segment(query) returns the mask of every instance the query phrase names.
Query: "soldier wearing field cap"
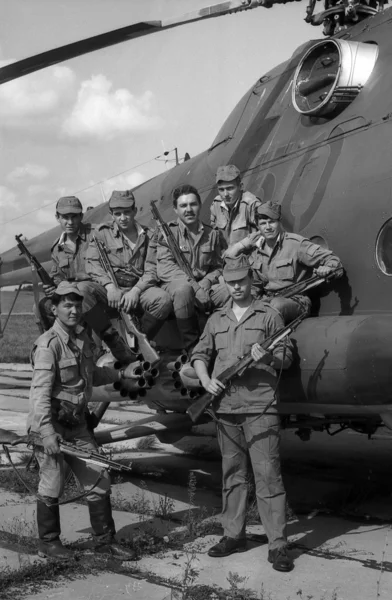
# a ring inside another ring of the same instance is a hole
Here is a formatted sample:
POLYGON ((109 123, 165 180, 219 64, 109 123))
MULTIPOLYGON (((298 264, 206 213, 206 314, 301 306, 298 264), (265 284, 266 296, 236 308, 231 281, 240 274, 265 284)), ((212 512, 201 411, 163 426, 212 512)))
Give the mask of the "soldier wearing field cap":
POLYGON ((256 294, 263 297, 270 305, 281 313, 285 322, 288 323, 297 317, 304 311, 311 312, 311 300, 307 295, 298 294, 288 298, 277 295, 282 290, 294 283, 305 280, 310 277, 313 273, 322 277, 328 275, 335 269, 341 269, 334 276, 338 277, 342 274, 342 265, 338 257, 331 251, 313 243, 308 239, 297 234, 286 232, 281 224, 281 205, 268 201, 257 208, 257 220, 259 233, 250 235, 230 248, 230 256, 234 256, 244 252, 252 252, 250 260, 252 264, 254 289, 256 294))
MULTIPOLYGON (((81 460, 76 456, 62 455, 58 440, 68 441, 82 449, 96 451, 97 445, 86 423, 87 407, 92 395, 92 386, 98 386, 118 381, 120 372, 108 367, 96 367, 93 357, 91 338, 80 324, 83 316, 83 295, 77 282, 70 282, 63 280, 52 293, 52 309, 55 320, 54 325, 37 339, 32 350, 33 373, 30 394, 30 406, 26 429, 37 445, 43 448, 35 451, 40 466, 37 507, 37 517, 39 540, 38 555, 59 560, 69 559, 73 555, 72 551, 64 547, 60 540, 60 524, 59 501, 64 489, 65 461, 69 465, 84 490, 87 501, 96 551, 123 560, 134 559, 134 553, 127 550, 115 542, 115 531, 110 499, 110 478, 108 472, 101 467, 81 460)), ((120 376, 127 377, 123 370, 120 376)))
POLYGON ((98 252, 94 241, 90 242, 87 254, 87 271, 90 277, 105 290, 106 300, 109 307, 130 312, 138 308, 143 309, 142 326, 144 331, 148 338, 152 338, 156 335, 171 311, 172 305, 168 294, 160 290, 151 289, 141 291, 136 285, 144 272, 145 261, 150 240, 150 231, 135 220, 137 210, 134 196, 131 190, 113 191, 109 200, 109 209, 111 216, 111 221, 98 225, 95 232, 96 236, 106 247, 109 259, 117 280, 118 288, 113 284, 110 277, 103 268, 100 262, 98 252))
POLYGON ((236 258, 227 259, 223 271, 223 277, 231 297, 224 307, 213 314, 208 320, 203 333, 192 354, 191 363, 206 391, 217 397, 212 406, 216 414, 218 440, 222 455, 222 522, 225 536, 207 552, 212 557, 224 557, 236 552, 243 552, 246 548, 246 519, 248 488, 248 454, 254 475, 258 509, 269 543, 268 559, 278 571, 290 571, 293 567, 292 559, 287 555, 286 518, 286 496, 280 469, 279 444, 279 418, 276 411, 277 371, 290 366, 292 359, 292 346, 290 340, 280 342, 269 354, 260 344, 283 327, 283 321, 278 312, 251 295, 252 273, 248 258, 244 254, 236 258), (246 372, 233 378, 228 388, 216 377, 250 351, 254 362, 246 372), (268 414, 263 414, 268 406, 268 414))
POLYGON ((56 286, 63 281, 79 281, 79 288, 84 297, 83 302, 84 320, 91 328, 110 348, 116 359, 123 363, 130 362, 135 356, 113 326, 105 312, 106 298, 105 290, 97 283, 92 280, 86 269, 86 257, 88 248, 94 233, 93 226, 89 223, 83 223, 83 208, 79 199, 74 196, 66 196, 59 199, 56 205, 56 218, 62 230, 61 234, 52 247, 51 252, 53 265, 50 273, 55 285, 44 285, 45 298, 40 301, 39 308, 46 329, 50 328, 54 322, 51 299, 56 286))
POLYGON ((211 206, 211 226, 218 229, 229 246, 239 241, 257 230, 255 215, 255 210, 262 202, 250 192, 242 190, 241 175, 239 170, 235 165, 219 166, 216 175, 216 179, 218 194, 214 199, 211 206))

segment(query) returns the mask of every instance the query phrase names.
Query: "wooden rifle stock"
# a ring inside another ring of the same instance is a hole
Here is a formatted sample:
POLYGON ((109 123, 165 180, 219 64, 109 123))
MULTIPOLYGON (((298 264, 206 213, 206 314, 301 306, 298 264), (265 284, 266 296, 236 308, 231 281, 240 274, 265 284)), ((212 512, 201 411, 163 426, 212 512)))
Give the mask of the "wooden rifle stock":
MULTIPOLYGON (((156 351, 150 344, 146 335, 138 330, 131 316, 131 315, 120 309, 119 313, 128 334, 135 336, 138 341, 139 350, 143 357, 153 365, 157 363, 160 359, 159 355, 156 351)), ((108 257, 106 248, 104 243, 97 239, 97 238, 94 234, 93 240, 96 245, 102 267, 110 277, 114 285, 119 288, 115 273, 108 257)))
POLYGON ((45 285, 56 286, 54 281, 38 260, 28 249, 22 240, 22 234, 14 236, 17 242, 17 245, 20 251, 35 270, 40 278, 42 283, 45 285))
MULTIPOLYGON (((237 376, 241 376, 254 362, 250 352, 224 371, 216 378, 226 386, 230 383, 233 378, 237 376)), ((260 344, 262 348, 268 352, 272 351, 275 346, 283 339, 294 331, 306 316, 306 312, 304 312, 289 324, 279 330, 260 344)), ((198 400, 188 407, 187 412, 194 423, 197 423, 205 411, 213 401, 220 398, 224 392, 217 396, 207 393, 203 394, 198 400)))

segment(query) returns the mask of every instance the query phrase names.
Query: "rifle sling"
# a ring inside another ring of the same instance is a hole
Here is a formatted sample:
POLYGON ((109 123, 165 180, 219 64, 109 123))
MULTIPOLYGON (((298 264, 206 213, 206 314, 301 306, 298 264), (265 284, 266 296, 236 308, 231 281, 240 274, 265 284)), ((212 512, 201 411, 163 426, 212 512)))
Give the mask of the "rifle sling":
POLYGON ((7 458, 11 466, 17 477, 30 494, 34 496, 38 500, 42 502, 47 506, 59 506, 68 504, 84 498, 86 496, 98 486, 104 475, 105 469, 103 467, 97 479, 92 487, 82 493, 62 502, 52 503, 48 503, 46 499, 42 496, 34 491, 24 479, 20 474, 18 470, 12 460, 9 451, 8 447, 4 444, 1 445, 7 458))

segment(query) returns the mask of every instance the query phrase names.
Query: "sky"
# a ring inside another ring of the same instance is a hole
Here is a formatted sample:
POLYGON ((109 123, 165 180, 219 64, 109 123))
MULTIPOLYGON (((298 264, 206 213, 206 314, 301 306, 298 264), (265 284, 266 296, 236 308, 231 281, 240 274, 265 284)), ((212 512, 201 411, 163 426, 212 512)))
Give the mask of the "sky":
MULTIPOLYGON (((289 57, 305 41, 322 37, 321 30, 304 23, 306 1, 276 6, 269 10, 262 8, 187 25, 121 44, 76 58, 0 86, 0 253, 15 245, 14 235, 23 233, 28 239, 55 226, 55 203, 61 195, 77 194, 85 209, 108 199, 112 190, 131 188, 173 166, 174 152, 170 152, 166 161, 163 152, 177 148, 180 160, 186 152, 193 156, 209 147, 224 121, 246 91, 266 72, 289 57)), ((217 0, 47 0, 0 0, 0 66, 5 64, 68 43, 144 20, 162 19, 214 4, 217 0)))

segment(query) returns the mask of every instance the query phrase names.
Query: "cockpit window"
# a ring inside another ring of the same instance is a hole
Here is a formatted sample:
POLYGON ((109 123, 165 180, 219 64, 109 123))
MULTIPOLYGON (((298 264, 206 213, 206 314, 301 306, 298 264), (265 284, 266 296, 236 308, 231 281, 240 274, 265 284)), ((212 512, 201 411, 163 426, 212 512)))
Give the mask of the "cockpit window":
POLYGON ((377 264, 380 269, 385 275, 392 276, 392 217, 386 221, 380 230, 377 238, 376 245, 376 258, 377 264))

